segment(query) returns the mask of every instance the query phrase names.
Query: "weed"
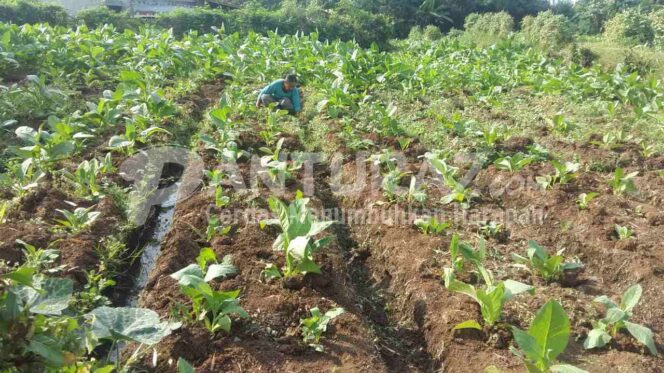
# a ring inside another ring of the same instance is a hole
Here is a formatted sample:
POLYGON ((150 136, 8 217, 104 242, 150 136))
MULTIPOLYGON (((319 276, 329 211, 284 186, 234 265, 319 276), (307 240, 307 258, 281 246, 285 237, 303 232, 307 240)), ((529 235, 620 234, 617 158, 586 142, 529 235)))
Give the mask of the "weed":
POLYGON ((327 326, 331 320, 341 315, 345 312, 343 308, 334 308, 328 311, 324 314, 321 313, 319 309, 317 307, 310 309, 311 316, 300 320, 300 328, 303 340, 307 345, 319 352, 323 352, 324 348, 320 343, 320 339, 327 329, 327 326))

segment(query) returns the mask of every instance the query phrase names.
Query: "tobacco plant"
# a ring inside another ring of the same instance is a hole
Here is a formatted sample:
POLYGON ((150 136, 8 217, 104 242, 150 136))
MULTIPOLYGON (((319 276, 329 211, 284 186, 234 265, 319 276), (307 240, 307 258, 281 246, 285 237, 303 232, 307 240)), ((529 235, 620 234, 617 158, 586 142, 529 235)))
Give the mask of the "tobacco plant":
POLYGON ((628 227, 627 226, 623 226, 616 224, 615 227, 615 232, 619 240, 625 240, 633 238, 634 234, 634 231, 628 227))
POLYGON ((79 207, 72 211, 60 209, 56 209, 56 211, 63 215, 66 219, 54 219, 58 224, 63 227, 72 234, 78 233, 84 230, 93 224, 101 214, 100 212, 92 211, 92 207, 86 209, 86 208, 79 207))
POLYGON ((451 227, 451 223, 446 221, 441 222, 435 217, 429 217, 419 218, 414 221, 414 225, 418 227, 422 233, 429 235, 439 235, 444 233, 447 228, 451 227))
MULTIPOLYGON (((460 281, 456 279, 454 272, 451 268, 445 268, 444 278, 445 286, 448 290, 464 294, 468 296, 478 303, 486 327, 492 327, 501 320, 503 305, 516 295, 526 292, 531 292, 534 290, 532 286, 511 280, 494 283, 490 271, 488 276, 484 278, 485 282, 484 286, 474 286, 460 281)), ((453 329, 465 329, 469 328, 482 330, 481 324, 474 320, 468 320, 456 325, 453 329)))
POLYGON ((519 265, 542 277, 546 281, 552 281, 560 278, 564 271, 582 268, 583 264, 579 262, 564 262, 563 249, 559 251, 554 255, 549 255, 548 252, 533 240, 529 240, 525 257, 512 252, 512 259, 519 265))
POLYGON ((624 174, 624 170, 621 168, 616 168, 613 178, 610 182, 610 185, 613 191, 614 195, 623 195, 626 193, 633 193, 637 191, 637 189, 634 183, 634 178, 638 175, 638 171, 633 172, 626 175, 624 174))
POLYGON ((260 160, 261 165, 265 170, 261 172, 266 172, 270 179, 274 182, 278 180, 290 180, 294 177, 294 173, 302 168, 303 163, 294 156, 292 161, 288 162, 285 157, 281 155, 284 138, 281 138, 277 143, 274 150, 264 147, 259 150, 265 154, 260 160))
POLYGON ((525 166, 534 162, 536 158, 529 156, 525 155, 522 153, 518 153, 513 155, 500 158, 495 161, 494 164, 497 169, 503 170, 511 172, 515 172, 520 170, 524 168, 525 166))
POLYGON ((594 301, 603 304, 606 308, 606 314, 604 318, 593 322, 593 329, 589 332, 584 344, 585 349, 601 348, 611 341, 621 330, 626 329, 635 339, 648 348, 651 354, 656 356, 658 354, 654 339, 653 332, 647 327, 629 321, 632 315, 632 311, 639 302, 642 294, 642 288, 639 284, 635 284, 626 290, 621 299, 619 304, 615 303, 605 295, 595 298, 594 301))
POLYGON ((311 316, 300 320, 300 328, 304 343, 313 348, 319 352, 324 352, 324 348, 320 343, 321 336, 327 331, 327 326, 331 320, 341 315, 346 311, 342 308, 334 308, 329 310, 324 314, 321 313, 318 307, 310 309, 311 316))
POLYGON ((550 372, 565 373, 588 373, 571 365, 555 363, 557 357, 566 349, 570 334, 570 321, 564 309, 558 302, 551 300, 539 309, 527 332, 512 326, 512 332, 516 343, 519 348, 510 347, 511 351, 523 361, 528 373, 546 373, 550 372))
POLYGON ((555 184, 559 184, 563 185, 566 184, 570 181, 577 177, 577 171, 581 168, 579 163, 568 162, 562 163, 552 160, 551 163, 554 167, 555 171, 554 174, 536 177, 536 182, 545 189, 551 189, 555 184))
POLYGON ((313 261, 313 254, 326 246, 332 239, 331 235, 319 239, 315 237, 327 229, 335 222, 331 221, 316 221, 307 206, 309 199, 303 197, 302 192, 298 191, 296 199, 288 205, 276 198, 270 196, 269 203, 270 209, 278 218, 262 221, 260 226, 275 225, 282 231, 273 244, 273 249, 284 254, 285 266, 280 269, 272 264, 268 264, 262 274, 267 279, 271 279, 283 277, 287 278, 308 273, 321 273, 320 267, 313 261))
POLYGON ((189 298, 191 306, 176 305, 176 309, 182 318, 196 322, 202 322, 210 333, 215 333, 221 330, 230 332, 232 320, 231 316, 235 315, 245 318, 249 316, 240 306, 238 300, 240 290, 226 291, 215 291, 209 283, 218 278, 226 278, 237 274, 237 269, 231 262, 232 258, 228 255, 223 258, 222 262, 218 262, 216 255, 210 248, 203 248, 196 259, 197 263, 188 266, 172 274, 172 278, 178 281, 182 293, 189 298))
POLYGON ((592 192, 588 193, 581 193, 577 198, 576 202, 580 210, 584 210, 588 208, 591 201, 595 199, 595 198, 600 194, 595 192, 592 192))

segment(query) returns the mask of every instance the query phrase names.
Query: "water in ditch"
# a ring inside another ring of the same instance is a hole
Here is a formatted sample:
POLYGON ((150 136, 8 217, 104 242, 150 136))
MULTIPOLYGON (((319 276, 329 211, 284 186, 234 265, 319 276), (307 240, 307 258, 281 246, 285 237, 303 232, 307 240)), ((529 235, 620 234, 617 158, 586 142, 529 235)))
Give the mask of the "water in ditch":
POLYGON ((175 184, 177 187, 159 207, 153 234, 151 238, 144 247, 141 254, 138 273, 127 302, 128 307, 137 307, 140 293, 145 287, 148 281, 150 273, 152 271, 161 252, 161 246, 162 242, 172 225, 180 182, 175 184))

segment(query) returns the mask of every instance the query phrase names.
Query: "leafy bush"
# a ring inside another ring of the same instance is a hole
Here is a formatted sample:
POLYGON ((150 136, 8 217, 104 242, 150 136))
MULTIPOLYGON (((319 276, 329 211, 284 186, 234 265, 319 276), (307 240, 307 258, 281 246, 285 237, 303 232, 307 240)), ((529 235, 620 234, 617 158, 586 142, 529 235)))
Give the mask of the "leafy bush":
POLYGON ((261 33, 277 31, 281 34, 294 34, 298 32, 311 33, 317 31, 322 39, 330 39, 355 40, 363 46, 368 46, 375 41, 379 43, 387 41, 393 36, 393 23, 391 18, 383 14, 375 14, 353 6, 347 2, 340 2, 335 8, 325 9, 315 2, 311 3, 305 8, 301 7, 294 1, 283 1, 278 9, 267 9, 256 3, 250 3, 240 8, 229 11, 206 8, 180 9, 171 12, 159 14, 156 18, 157 25, 166 28, 172 28, 175 34, 180 36, 192 29, 201 33, 209 32, 215 28, 224 28, 227 33, 239 32, 246 33, 251 31, 261 33))
POLYGON ((48 23, 52 25, 66 25, 68 22, 68 15, 62 6, 44 3, 43 2, 28 0, 0 0, 0 22, 14 23, 20 25, 25 24, 44 23, 48 23))
POLYGON ((472 13, 466 17, 464 25, 466 32, 479 36, 485 35, 488 36, 490 35, 495 37, 502 38, 506 37, 514 30, 514 20, 511 15, 505 12, 501 12, 497 13, 483 13, 485 14, 472 13))
POLYGON ((224 25, 228 26, 229 17, 226 13, 220 10, 204 8, 185 9, 181 8, 170 12, 157 14, 155 21, 158 26, 166 28, 172 28, 175 35, 180 36, 191 30, 197 31, 200 33, 206 33, 211 31, 213 27, 221 28, 224 25))
POLYGON ((102 7, 97 7, 84 9, 77 13, 76 18, 77 23, 84 24, 90 28, 96 28, 110 23, 120 30, 128 29, 137 30, 142 22, 138 19, 131 16, 126 12, 118 12, 111 10, 106 7, 100 6, 102 7))
POLYGON ((563 59, 568 63, 574 63, 586 68, 592 66, 594 62, 598 59, 598 55, 590 49, 585 47, 579 47, 579 45, 573 42, 569 47, 564 50, 562 54, 563 59))
POLYGON ((423 35, 425 39, 433 41, 441 39, 443 35, 440 29, 436 26, 432 25, 429 25, 424 28, 423 35))
POLYGON ((606 39, 627 45, 652 44, 655 38, 655 31, 649 18, 638 10, 632 9, 627 10, 619 13, 605 24, 604 35, 606 39))
POLYGON ((648 16, 655 34, 654 41, 654 45, 660 49, 664 49, 664 8, 651 12, 648 16))
POLYGON ((522 32, 527 41, 538 47, 549 51, 556 50, 573 41, 573 33, 568 20, 565 16, 554 14, 551 10, 539 13, 536 17, 528 16, 524 18, 521 25, 522 32))

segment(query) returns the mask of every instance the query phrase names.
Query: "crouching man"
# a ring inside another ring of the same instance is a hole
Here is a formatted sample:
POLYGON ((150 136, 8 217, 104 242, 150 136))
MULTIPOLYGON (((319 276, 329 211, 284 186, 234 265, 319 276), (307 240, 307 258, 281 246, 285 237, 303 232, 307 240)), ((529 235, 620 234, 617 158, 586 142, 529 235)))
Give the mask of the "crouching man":
POLYGON ((256 104, 257 107, 266 106, 266 107, 273 103, 276 103, 276 108, 282 110, 286 110, 292 115, 301 112, 301 104, 299 92, 297 86, 297 76, 293 74, 289 74, 283 79, 278 79, 267 86, 260 91, 256 104))

